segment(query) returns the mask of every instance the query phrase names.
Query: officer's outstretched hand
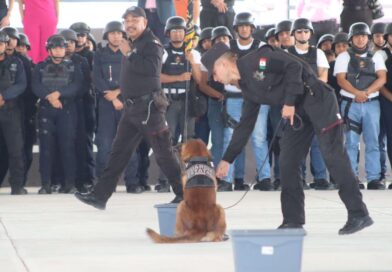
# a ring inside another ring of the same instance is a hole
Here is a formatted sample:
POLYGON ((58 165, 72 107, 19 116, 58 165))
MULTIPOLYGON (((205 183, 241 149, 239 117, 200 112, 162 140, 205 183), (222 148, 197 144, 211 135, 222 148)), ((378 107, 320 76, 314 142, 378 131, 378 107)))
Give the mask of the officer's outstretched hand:
POLYGON ((292 106, 284 105, 282 109, 282 118, 290 120, 290 125, 293 126, 294 124, 295 108, 295 106, 292 106))
POLYGON ((230 165, 230 163, 226 161, 222 160, 221 160, 217 168, 216 173, 216 177, 221 178, 226 177, 228 173, 230 165))

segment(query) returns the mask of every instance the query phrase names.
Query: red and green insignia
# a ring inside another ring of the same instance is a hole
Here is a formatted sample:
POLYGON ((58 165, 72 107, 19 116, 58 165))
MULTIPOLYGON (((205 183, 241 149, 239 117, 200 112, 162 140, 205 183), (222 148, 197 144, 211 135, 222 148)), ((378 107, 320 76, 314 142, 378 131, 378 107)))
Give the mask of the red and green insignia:
POLYGON ((266 66, 267 60, 266 58, 260 58, 259 63, 259 70, 262 71, 266 70, 266 66))

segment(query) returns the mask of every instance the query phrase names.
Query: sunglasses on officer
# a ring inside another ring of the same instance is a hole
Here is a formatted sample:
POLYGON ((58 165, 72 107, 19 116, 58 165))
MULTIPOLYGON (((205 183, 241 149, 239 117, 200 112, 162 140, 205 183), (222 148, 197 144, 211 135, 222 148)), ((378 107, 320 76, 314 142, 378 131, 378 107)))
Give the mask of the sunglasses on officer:
POLYGON ((298 34, 302 34, 302 33, 306 34, 310 33, 310 30, 308 29, 298 29, 300 30, 295 30, 295 33, 298 34))

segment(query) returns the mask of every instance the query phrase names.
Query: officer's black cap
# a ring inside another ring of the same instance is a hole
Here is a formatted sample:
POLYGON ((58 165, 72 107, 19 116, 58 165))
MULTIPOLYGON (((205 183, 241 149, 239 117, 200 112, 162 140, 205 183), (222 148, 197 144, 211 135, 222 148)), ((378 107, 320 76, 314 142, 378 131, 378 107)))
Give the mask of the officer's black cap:
POLYGON ((213 73, 214 64, 221 56, 230 51, 230 48, 225 44, 221 42, 220 42, 218 43, 217 43, 210 49, 204 54, 201 60, 202 64, 207 68, 208 72, 208 77, 211 77, 213 73))
POLYGON ((132 15, 134 17, 142 17, 146 18, 146 14, 143 8, 137 7, 138 6, 133 6, 129 8, 125 11, 125 12, 122 17, 124 20, 128 15, 132 15))

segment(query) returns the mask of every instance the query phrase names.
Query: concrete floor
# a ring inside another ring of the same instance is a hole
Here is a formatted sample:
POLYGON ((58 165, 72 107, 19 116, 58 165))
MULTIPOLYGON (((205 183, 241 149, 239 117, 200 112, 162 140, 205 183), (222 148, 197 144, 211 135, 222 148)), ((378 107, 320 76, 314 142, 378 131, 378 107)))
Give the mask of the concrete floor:
MULTIPOLYGON (((94 272, 148 271, 171 272, 182 271, 229 272, 234 271, 234 262, 231 241, 216 243, 161 245, 153 244, 144 233, 146 226, 158 230, 157 214, 153 204, 169 202, 173 196, 169 194, 147 193, 133 195, 124 193, 124 187, 120 187, 119 192, 112 196, 105 211, 100 211, 79 202, 71 195, 52 195, 46 196, 36 195, 37 188, 29 188, 30 194, 26 196, 10 196, 8 188, 0 189, 0 272, 30 271, 35 272, 77 272, 81 271, 94 272)), ((345 223, 346 213, 336 191, 323 192, 311 190, 306 192, 307 232, 304 243, 302 271, 350 271, 354 272, 385 271, 392 271, 392 190, 380 191, 363 191, 364 197, 375 223, 373 226, 357 234, 342 237, 337 235, 338 229, 345 223)), ((251 191, 239 205, 226 211, 228 229, 274 229, 281 223, 279 192, 261 192, 251 191)), ((218 200, 225 208, 237 201, 243 194, 236 192, 218 193, 218 200)))

